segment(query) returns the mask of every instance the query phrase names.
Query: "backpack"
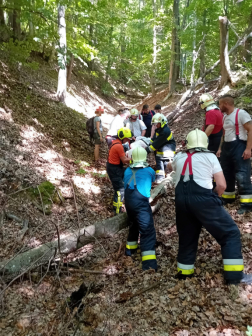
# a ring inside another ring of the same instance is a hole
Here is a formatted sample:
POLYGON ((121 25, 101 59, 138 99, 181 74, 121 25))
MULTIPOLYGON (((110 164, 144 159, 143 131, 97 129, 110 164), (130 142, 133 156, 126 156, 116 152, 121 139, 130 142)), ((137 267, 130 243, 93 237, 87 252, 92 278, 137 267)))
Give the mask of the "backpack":
POLYGON ((89 134, 90 138, 90 140, 92 140, 94 135, 94 118, 96 117, 91 117, 93 118, 88 119, 86 123, 86 129, 89 134))

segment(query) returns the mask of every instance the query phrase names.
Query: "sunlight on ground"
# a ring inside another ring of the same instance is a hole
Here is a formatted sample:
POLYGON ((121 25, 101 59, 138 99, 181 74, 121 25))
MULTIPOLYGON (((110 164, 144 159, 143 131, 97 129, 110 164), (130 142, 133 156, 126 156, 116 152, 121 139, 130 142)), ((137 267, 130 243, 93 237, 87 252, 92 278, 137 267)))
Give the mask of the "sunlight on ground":
POLYGON ((94 184, 94 182, 93 178, 87 177, 78 176, 74 176, 73 179, 75 185, 80 189, 86 191, 84 192, 90 194, 90 191, 95 194, 97 194, 101 193, 100 187, 99 187, 94 184))
POLYGON ((1 108, 0 109, 0 118, 1 120, 5 120, 9 122, 13 122, 12 116, 10 110, 8 114, 5 109, 1 108))

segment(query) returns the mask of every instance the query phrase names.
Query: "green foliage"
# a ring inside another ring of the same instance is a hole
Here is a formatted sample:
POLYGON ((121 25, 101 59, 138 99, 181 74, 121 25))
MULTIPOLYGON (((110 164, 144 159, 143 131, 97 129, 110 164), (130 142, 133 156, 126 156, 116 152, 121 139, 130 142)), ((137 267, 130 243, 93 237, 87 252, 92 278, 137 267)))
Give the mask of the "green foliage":
MULTIPOLYGON (((6 26, 10 39, 0 44, 0 48, 8 53, 11 61, 18 62, 31 67, 37 67, 36 63, 30 61, 31 51, 36 51, 42 54, 45 59, 56 59, 57 55, 60 68, 65 68, 64 57, 69 61, 71 55, 80 60, 90 72, 90 81, 98 79, 105 96, 111 95, 113 89, 108 82, 108 76, 135 88, 141 88, 144 92, 148 92, 150 88, 150 78, 155 71, 156 82, 167 82, 169 77, 169 63, 171 56, 172 33, 173 27, 173 0, 156 1, 155 14, 152 0, 141 1, 137 0, 103 0, 92 2, 88 0, 77 1, 63 0, 59 2, 66 7, 67 49, 59 49, 58 20, 58 0, 38 0, 34 1, 22 0, 15 0, 14 5, 19 9, 21 34, 20 39, 14 38, 14 29, 6 26), (157 33, 157 57, 154 72, 153 67, 153 38, 154 26, 157 33)), ((219 45, 220 37, 218 17, 225 14, 224 1, 210 0, 180 0, 180 25, 178 31, 181 52, 180 61, 180 76, 186 80, 190 80, 193 58, 193 50, 197 52, 203 47, 203 39, 205 42, 205 63, 206 69, 219 59, 219 45)), ((229 50, 237 41, 237 36, 242 36, 249 25, 249 20, 251 12, 251 1, 229 1, 226 15, 234 27, 229 29, 229 50)), ((243 46, 236 55, 235 62, 242 64, 247 68, 252 69, 252 63, 244 63, 243 46)), ((200 59, 199 54, 195 64, 196 69, 195 74, 199 74, 200 59)), ((14 2, 6 1, 5 15, 7 19, 10 12, 8 5, 14 2)))
POLYGON ((84 175, 87 174, 87 171, 82 168, 80 168, 76 173, 80 175, 84 175))
POLYGON ((240 98, 241 102, 242 102, 246 104, 248 104, 252 102, 252 99, 248 97, 244 96, 242 98, 241 96, 241 100, 240 98))
POLYGON ((95 177, 102 178, 106 178, 107 176, 107 174, 106 174, 93 173, 91 174, 95 177))

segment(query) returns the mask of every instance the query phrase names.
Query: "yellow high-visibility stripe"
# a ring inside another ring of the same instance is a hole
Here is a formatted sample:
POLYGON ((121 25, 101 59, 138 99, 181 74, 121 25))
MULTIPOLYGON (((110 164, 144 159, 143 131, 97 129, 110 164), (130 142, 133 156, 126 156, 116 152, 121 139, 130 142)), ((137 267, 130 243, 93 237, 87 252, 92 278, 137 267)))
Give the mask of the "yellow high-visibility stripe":
POLYGON ((164 154, 164 152, 157 152, 157 154, 161 154, 160 155, 164 154))
POLYGON ((182 272, 182 274, 187 275, 193 274, 194 273, 194 269, 184 270, 186 269, 177 268, 178 272, 182 272))
POLYGON ((172 139, 171 138, 173 137, 172 131, 171 133, 167 139, 168 141, 172 139))
POLYGON ((156 173, 157 174, 161 175, 165 175, 163 170, 157 170, 156 173))
POLYGON ((234 199, 235 197, 235 195, 230 195, 222 194, 222 198, 230 199, 234 199))
POLYGON ((150 140, 151 143, 153 143, 153 140, 150 140))
POLYGON ((243 203, 252 203, 252 199, 240 199, 240 202, 243 203))
POLYGON ((151 260, 152 260, 156 259, 156 255, 149 255, 147 256, 142 256, 142 261, 151 260))
POLYGON ((224 265, 224 271, 243 271, 244 269, 244 265, 224 265))
POLYGON ((156 150, 151 144, 150 148, 154 151, 156 150))
POLYGON ((160 136, 159 135, 159 133, 156 133, 156 137, 160 136))
POLYGON ((126 248, 129 249, 137 249, 138 248, 138 244, 134 245, 126 245, 126 248))

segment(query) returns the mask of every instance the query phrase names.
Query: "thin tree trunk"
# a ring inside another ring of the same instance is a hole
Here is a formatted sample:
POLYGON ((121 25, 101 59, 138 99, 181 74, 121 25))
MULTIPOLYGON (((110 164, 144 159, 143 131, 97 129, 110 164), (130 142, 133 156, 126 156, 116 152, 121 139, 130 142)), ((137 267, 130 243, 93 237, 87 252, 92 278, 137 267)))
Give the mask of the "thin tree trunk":
MULTIPOLYGON (((5 21, 4 12, 2 8, 0 8, 0 25, 1 27, 5 26, 5 21)), ((3 0, 0 0, 0 7, 4 6, 3 5, 3 0)))
POLYGON ((72 71, 74 63, 74 56, 71 52, 70 60, 69 64, 67 68, 67 83, 69 84, 71 79, 72 71))
MULTIPOLYGON (((109 53, 108 58, 107 66, 106 71, 106 76, 105 81, 108 82, 108 80, 112 64, 113 64, 113 59, 112 61, 111 53, 109 53)), ((109 46, 113 45, 112 44, 113 36, 113 28, 114 30, 113 24, 110 29, 109 38, 109 46)))
POLYGON ((228 29, 228 20, 226 16, 222 18, 220 15, 219 19, 220 29, 220 54, 221 74, 221 81, 219 87, 220 88, 221 88, 229 83, 233 84, 232 82, 230 64, 228 50, 228 40, 229 36, 228 29))
MULTIPOLYGON (((94 242, 96 239, 110 237, 117 233, 129 225, 127 214, 127 212, 111 218, 106 219, 101 222, 97 222, 92 225, 80 229, 67 235, 61 236, 59 240, 52 241, 38 247, 17 255, 15 257, 5 261, 0 261, 0 275, 9 280, 13 279, 22 273, 47 263, 59 253, 70 253, 78 249, 83 246, 94 242)), ((153 202, 158 195, 165 193, 167 186, 173 187, 173 181, 171 177, 168 177, 151 191, 151 195, 149 202, 153 202)), ((159 209, 160 205, 158 202, 155 206, 151 207, 153 213, 159 209)))
POLYGON ((191 78, 190 82, 191 86, 192 86, 194 82, 195 72, 195 65, 197 57, 196 46, 196 23, 197 21, 196 16, 195 14, 194 21, 194 30, 193 35, 194 33, 193 40, 193 44, 192 61, 193 61, 192 65, 191 78))
POLYGON ((179 1, 181 0, 174 0, 173 8, 174 24, 173 22, 174 25, 172 33, 172 42, 171 53, 172 51, 170 64, 169 85, 169 94, 171 95, 174 91, 177 78, 176 79, 177 73, 177 68, 176 64, 177 58, 177 54, 179 47, 178 48, 179 42, 178 37, 179 17, 179 1))
POLYGON ((20 14, 21 10, 20 5, 18 0, 14 0, 14 7, 15 9, 13 11, 13 33, 15 38, 19 40, 20 40, 21 36, 21 27, 20 14))
POLYGON ((120 77, 122 81, 125 79, 124 70, 125 66, 125 62, 124 59, 126 50, 125 35, 126 25, 127 24, 123 23, 121 25, 121 30, 120 47, 121 56, 120 65, 120 77))
POLYGON ((66 36, 66 32, 65 11, 65 6, 59 5, 58 8, 58 13, 59 35, 59 47, 58 58, 58 62, 60 69, 59 68, 58 83, 57 96, 60 102, 65 102, 66 97, 67 85, 67 74, 66 57, 67 45, 66 36))
POLYGON ((205 56, 206 50, 205 45, 206 35, 205 31, 206 23, 206 9, 203 14, 203 31, 202 36, 203 34, 203 39, 201 48, 200 53, 200 72, 199 77, 202 77, 206 69, 205 62, 205 56))
MULTIPOLYGON (((249 63, 252 61, 252 37, 250 37, 250 39, 249 37, 245 43, 245 56, 244 54, 246 62, 249 63)), ((252 8, 251 6, 251 11, 248 27, 252 27, 252 8)))
POLYGON ((157 50, 157 43, 156 18, 156 0, 152 0, 153 12, 153 18, 154 22, 153 29, 153 58, 152 62, 151 81, 151 85, 152 95, 153 97, 156 93, 156 68, 157 50))

